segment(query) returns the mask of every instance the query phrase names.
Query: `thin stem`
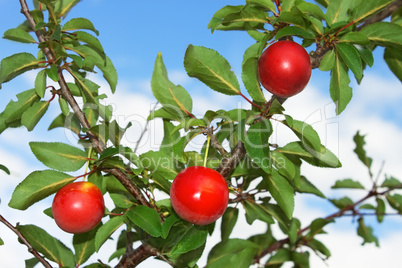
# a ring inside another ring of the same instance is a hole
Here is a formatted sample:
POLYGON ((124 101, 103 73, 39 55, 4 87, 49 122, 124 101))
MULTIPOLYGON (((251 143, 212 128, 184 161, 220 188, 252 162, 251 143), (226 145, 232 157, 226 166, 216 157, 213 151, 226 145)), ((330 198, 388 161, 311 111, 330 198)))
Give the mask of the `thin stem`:
POLYGON ((0 221, 17 235, 21 242, 27 246, 29 252, 34 255, 37 260, 42 263, 45 268, 52 268, 52 266, 47 262, 45 258, 38 253, 32 246, 30 243, 23 235, 19 230, 10 223, 1 215, 0 216, 0 221))
POLYGON ((337 31, 334 35, 334 37, 337 37, 338 34, 345 29, 352 25, 356 23, 358 21, 352 21, 352 22, 344 26, 337 31))
POLYGON ((253 106, 259 109, 260 111, 262 108, 262 107, 254 103, 244 95, 240 92, 239 93, 240 97, 241 96, 249 103, 253 106))
POLYGON ((226 156, 228 153, 224 148, 216 137, 212 132, 209 136, 210 136, 211 141, 211 145, 216 149, 217 149, 222 156, 226 156))
POLYGON ((210 143, 211 137, 208 133, 207 137, 207 141, 205 153, 204 158, 203 166, 206 167, 208 155, 210 143))
POLYGON ((85 170, 85 173, 74 178, 76 178, 76 179, 84 177, 84 179, 87 175, 88 176, 96 171, 96 169, 92 169, 91 171, 87 172, 85 170))
MULTIPOLYGON (((133 151, 135 153, 136 153, 143 138, 148 129, 148 126, 150 121, 148 120, 147 120, 144 128, 140 135, 139 139, 137 140, 136 145, 133 151)), ((156 102, 154 106, 151 110, 150 113, 154 112, 155 111, 157 106, 159 103, 160 102, 156 102)))
POLYGON ((93 150, 93 147, 90 147, 89 150, 88 155, 88 159, 86 163, 85 172, 86 174, 88 171, 90 162, 93 150))

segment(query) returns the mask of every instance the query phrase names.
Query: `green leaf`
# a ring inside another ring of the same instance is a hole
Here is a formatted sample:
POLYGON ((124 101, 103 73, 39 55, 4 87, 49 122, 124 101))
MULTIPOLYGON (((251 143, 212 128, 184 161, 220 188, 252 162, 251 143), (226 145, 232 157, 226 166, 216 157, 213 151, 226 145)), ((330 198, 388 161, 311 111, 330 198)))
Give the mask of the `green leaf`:
POLYGON ((306 18, 306 17, 297 7, 293 6, 289 11, 284 11, 284 9, 282 9, 282 13, 281 11, 279 18, 278 16, 277 22, 281 22, 290 24, 298 27, 303 29, 307 29, 310 23, 306 18))
POLYGON ((55 40, 53 41, 61 42, 61 26, 59 23, 53 30, 53 32, 50 37, 50 40, 55 40))
POLYGON ((74 147, 67 144, 56 142, 46 143, 48 142, 30 142, 29 144, 32 151, 39 161, 40 161, 48 167, 54 169, 61 171, 76 171, 84 165, 87 160, 86 152, 74 147))
POLYGON ((348 32, 340 38, 338 43, 349 43, 363 45, 367 45, 369 44, 369 40, 368 37, 360 32, 348 32))
POLYGON ((363 185, 360 182, 352 180, 353 179, 346 179, 342 180, 337 180, 335 184, 330 188, 335 189, 345 188, 352 189, 365 189, 363 185))
POLYGON ((306 193, 310 193, 318 196, 322 198, 326 198, 324 194, 306 178, 303 176, 301 176, 300 179, 300 186, 296 187, 295 188, 297 192, 306 193))
POLYGON ((346 207, 354 204, 354 202, 348 197, 342 197, 344 198, 336 199, 330 199, 328 200, 338 208, 341 209, 347 208, 346 207))
POLYGON ((20 119, 23 113, 30 107, 40 99, 38 95, 36 94, 34 89, 30 89, 17 94, 17 99, 19 99, 15 102, 11 100, 10 101, 7 105, 2 114, 3 115, 6 122, 7 123, 13 122, 14 121, 20 119))
POLYGON ((152 91, 155 97, 163 106, 167 111, 175 115, 179 115, 181 118, 189 116, 192 110, 192 101, 191 97, 187 91, 180 85, 176 86, 169 80, 166 68, 163 61, 162 55, 160 52, 157 57, 155 62, 154 69, 152 77, 151 84, 152 91))
POLYGON ((229 239, 230 236, 237 221, 239 213, 239 209, 231 207, 228 207, 222 217, 221 230, 221 241, 225 241, 229 239))
POLYGON ((296 175, 296 169, 295 164, 291 161, 283 154, 277 151, 271 151, 270 156, 271 160, 273 164, 277 169, 281 175, 285 176, 288 180, 292 181, 295 179, 296 175))
POLYGON ((97 226, 97 227, 87 232, 79 234, 75 234, 73 237, 73 243, 75 254, 75 258, 77 266, 82 264, 86 262, 95 252, 95 236, 98 230, 100 225, 97 226))
POLYGON ((191 225, 178 240, 174 247, 173 248, 171 254, 174 255, 179 255, 201 247, 206 241, 208 234, 208 230, 205 228, 200 227, 195 225, 191 225))
POLYGON ((319 70, 324 71, 329 71, 333 69, 335 65, 335 52, 334 50, 330 50, 325 54, 320 63, 319 70))
POLYGON ((171 152, 173 145, 178 143, 181 137, 179 132, 172 133, 175 128, 175 126, 168 120, 164 119, 163 122, 163 126, 164 134, 160 147, 160 151, 162 151, 166 153, 171 152))
POLYGON ((289 127, 300 140, 304 146, 305 150, 315 152, 313 151, 320 152, 321 148, 321 143, 320 138, 318 134, 311 125, 303 121, 296 120, 292 120, 291 124, 287 121, 282 121, 283 123, 289 127))
POLYGON ((71 113, 67 116, 61 114, 54 119, 50 125, 48 129, 49 130, 56 128, 61 127, 68 129, 69 129, 76 134, 80 134, 81 130, 81 126, 79 121, 77 117, 74 113, 71 113))
POLYGON ((46 68, 45 71, 46 75, 55 82, 58 82, 59 78, 58 74, 58 70, 57 66, 53 64, 53 65, 50 66, 50 68, 46 68))
POLYGON ((342 165, 339 160, 330 150, 325 147, 321 145, 320 151, 306 150, 306 146, 299 142, 291 142, 284 147, 276 149, 282 153, 288 156, 289 158, 293 156, 300 158, 304 160, 308 163, 314 166, 323 167, 327 167, 334 168, 341 167, 342 165))
MULTIPOLYGON (((178 125, 173 129, 171 134, 173 134, 177 133, 180 129, 184 129, 187 132, 195 127, 206 127, 206 124, 204 120, 195 118, 185 118, 182 123, 181 123, 178 125)), ((176 141, 177 143, 177 140, 176 141)))
POLYGON ((389 194, 385 196, 390 206, 394 209, 400 214, 402 214, 402 195, 400 194, 395 194, 391 195, 389 194))
POLYGON ((229 239, 229 240, 216 244, 211 250, 208 256, 207 267, 210 268, 230 268, 234 267, 239 268, 249 268, 253 264, 255 255, 258 251, 259 247, 254 243, 250 241, 246 240, 238 239, 229 239))
POLYGON ((279 206, 290 220, 292 218, 295 204, 294 199, 294 189, 285 178, 280 175, 277 171, 273 169, 271 174, 263 177, 263 179, 267 186, 267 188, 279 206))
POLYGON ((381 184, 381 187, 396 188, 397 188, 402 186, 402 182, 397 179, 393 177, 386 177, 385 181, 381 184))
POLYGON ((21 123, 26 127, 28 131, 32 131, 39 121, 43 116, 46 112, 49 106, 49 102, 47 101, 40 101, 35 103, 24 112, 21 117, 21 123))
POLYGON ((97 94, 98 86, 89 80, 87 79, 82 78, 79 73, 72 71, 71 73, 75 80, 75 84, 79 87, 82 92, 84 97, 85 97, 85 102, 96 104, 97 104, 97 99, 96 101, 95 97, 97 94))
POLYGON ((34 268, 39 262, 39 260, 38 259, 34 257, 34 258, 29 259, 25 260, 25 268, 34 268))
POLYGON ((238 30, 259 29, 263 29, 264 24, 267 22, 266 13, 260 8, 255 7, 252 5, 247 5, 241 9, 237 12, 229 14, 222 19, 221 23, 222 29, 228 30, 232 30, 236 29, 238 30))
POLYGON ((296 268, 297 267, 310 267, 309 264, 309 253, 307 252, 301 253, 284 248, 282 248, 277 251, 268 261, 265 265, 268 266, 275 266, 280 265, 286 262, 294 262, 296 268))
POLYGON ((306 2, 301 2, 297 4, 297 8, 305 14, 309 16, 309 18, 310 20, 312 15, 314 19, 315 18, 316 18, 321 21, 326 19, 324 18, 326 18, 324 13, 320 7, 319 6, 312 3, 306 2))
POLYGON ((335 221, 321 218, 317 218, 311 223, 309 232, 307 233, 306 238, 307 240, 311 240, 312 239, 318 234, 326 233, 323 229, 324 227, 330 223, 332 223, 335 221))
POLYGON ((361 46, 359 46, 358 48, 357 46, 358 52, 359 52, 361 57, 366 64, 371 67, 373 66, 374 62, 374 58, 372 50, 369 49, 365 47, 361 46))
POLYGON ((64 0, 62 1, 56 1, 55 6, 55 15, 56 13, 58 17, 63 17, 63 19, 66 17, 69 12, 76 4, 80 2, 80 0, 64 0))
POLYGON ((400 53, 401 49, 391 47, 387 47, 385 48, 384 57, 385 61, 390 69, 399 80, 402 81, 402 53, 400 53))
POLYGON ((379 45, 384 46, 395 46, 399 51, 402 47, 402 26, 389 22, 378 22, 369 25, 363 28, 360 32, 368 36, 369 40, 379 45))
POLYGON ((130 200, 130 196, 122 193, 109 193, 110 196, 113 201, 114 205, 117 207, 127 209, 131 208, 132 206, 136 204, 133 200, 130 200))
POLYGON ((180 217, 175 213, 173 213, 163 222, 162 227, 162 238, 165 239, 166 239, 169 234, 170 231, 172 226, 178 221, 180 220, 180 217))
POLYGON ((360 53, 358 51, 353 45, 346 43, 339 43, 335 45, 337 51, 342 59, 353 73, 358 81, 362 81, 361 80, 363 76, 363 68, 362 61, 360 57, 360 53))
POLYGON ((70 113, 69 106, 66 100, 65 100, 61 95, 58 99, 60 109, 65 116, 69 115, 70 113))
POLYGON ((60 172, 52 170, 44 170, 42 171, 35 171, 31 173, 19 184, 18 184, 13 193, 10 201, 8 205, 13 208, 21 210, 25 210, 33 204, 58 191, 62 187, 76 180, 76 178, 67 174, 60 172))
POLYGON ((176 160, 172 154, 160 152, 149 151, 139 156, 144 168, 148 170, 153 173, 157 172, 164 177, 169 180, 173 180, 177 176, 178 172, 177 167, 175 162, 176 160))
POLYGON ((17 76, 29 70, 35 69, 39 67, 39 63, 35 56, 29 53, 21 52, 23 53, 18 53, 8 57, 2 59, 0 65, 0 90, 1 88, 1 84, 7 82, 11 80, 17 76))
POLYGON ((10 170, 5 166, 1 164, 0 165, 0 170, 4 171, 6 174, 10 175, 10 170))
POLYGON ((373 234, 373 229, 370 227, 365 225, 365 223, 363 217, 360 217, 358 221, 359 225, 357 230, 357 234, 361 237, 362 237, 364 241, 363 241, 362 245, 366 244, 367 243, 375 243, 376 246, 379 247, 379 243, 377 237, 376 238, 373 234))
POLYGON ((98 229, 95 236, 95 249, 97 253, 101 247, 105 242, 119 227, 123 225, 124 221, 127 218, 124 216, 116 216, 107 221, 105 224, 98 228, 98 229))
POLYGON ((242 204, 245 210, 246 214, 246 219, 247 223, 251 225, 256 219, 260 220, 269 224, 273 224, 275 222, 274 221, 269 210, 262 204, 256 203, 252 201, 244 201, 246 202, 242 202, 242 204))
POLYGON ((350 6, 350 0, 330 0, 327 8, 326 15, 327 19, 325 20, 330 24, 328 25, 332 25, 338 22, 346 21, 350 20, 349 19, 347 12, 350 6))
POLYGON ((312 239, 308 244, 309 247, 313 249, 313 250, 317 252, 317 251, 324 255, 327 259, 328 258, 331 256, 330 250, 321 242, 315 239, 312 239))
POLYGON ((38 73, 35 80, 35 89, 36 95, 37 93, 39 97, 42 98, 44 97, 46 89, 46 79, 47 75, 46 74, 46 70, 43 70, 39 72, 38 73))
POLYGON ((29 32, 26 31, 20 28, 12 28, 14 29, 10 29, 5 32, 4 33, 3 38, 23 43, 36 43, 36 41, 29 32))
POLYGON ((266 172, 270 173, 272 168, 270 158, 270 150, 268 140, 273 132, 272 126, 270 120, 264 118, 263 120, 250 126, 245 137, 241 137, 247 152, 253 161, 266 172))
POLYGON ((346 65, 340 60, 338 56, 337 56, 335 61, 335 65, 331 72, 330 87, 330 94, 332 99, 336 106, 336 112, 338 115, 343 112, 347 105, 350 101, 352 97, 352 88, 349 86, 350 80, 348 73, 348 69, 346 65))
POLYGON ((385 215, 386 209, 385 201, 384 200, 380 198, 376 198, 377 207, 376 208, 377 219, 380 224, 383 220, 385 215))
POLYGON ((93 31, 96 35, 99 35, 99 31, 96 30, 92 22, 89 20, 85 18, 74 18, 66 22, 62 28, 63 31, 85 30, 89 30, 93 31))
POLYGON ((314 1, 320 4, 324 7, 327 8, 329 4, 329 0, 316 0, 314 1))
POLYGON ((365 140, 365 136, 360 135, 359 131, 358 131, 353 138, 353 139, 355 143, 356 147, 354 150, 354 151, 360 160, 369 170, 371 175, 371 171, 370 171, 372 162, 372 158, 368 157, 364 148, 365 143, 366 144, 365 140))
POLYGON ((152 208, 140 205, 127 212, 126 215, 131 221, 150 235, 154 237, 158 237, 162 235, 162 227, 160 219, 158 212, 153 209, 152 208))
POLYGON ((258 77, 258 69, 257 69, 259 57, 260 57, 262 48, 260 43, 256 43, 248 48, 245 52, 243 57, 242 70, 242 79, 245 87, 253 100, 259 102, 266 103, 266 100, 261 88, 258 77))
POLYGON ((208 29, 211 29, 212 34, 216 29, 222 30, 221 25, 223 20, 226 16, 240 12, 240 10, 244 8, 244 6, 243 5, 233 6, 228 6, 230 5, 226 6, 217 11, 213 16, 208 25, 208 29))
POLYGON ((212 89, 221 93, 229 95, 236 95, 240 94, 240 88, 239 83, 227 60, 214 50, 198 46, 189 45, 186 51, 184 62, 185 68, 189 76, 197 78, 212 89))
POLYGON ((61 242, 49 234, 44 230, 34 225, 19 225, 17 228, 22 234, 29 242, 35 250, 43 254, 45 258, 46 258, 57 263, 62 267, 75 267, 76 265, 74 260, 74 256, 72 251, 68 248, 61 242))
POLYGON ((107 55, 105 61, 102 65, 102 63, 97 63, 97 67, 102 71, 104 77, 108 83, 111 89, 111 90, 113 94, 116 90, 118 78, 118 75, 116 70, 111 60, 107 55))
POLYGON ((270 11, 277 12, 275 4, 271 1, 267 0, 246 0, 246 3, 250 5, 255 5, 257 6, 261 9, 265 11, 270 11))
POLYGON ((298 27, 294 26, 288 26, 281 29, 276 33, 275 38, 277 40, 285 36, 296 36, 301 37, 305 39, 314 39, 315 37, 316 36, 312 33, 308 31, 298 27))
POLYGON ((99 53, 102 57, 103 58, 105 57, 104 50, 100 42, 97 38, 90 34, 86 32, 80 31, 75 31, 74 34, 74 39, 78 40, 78 41, 86 43, 89 47, 91 47, 99 53))
POLYGON ((355 12, 353 21, 357 22, 357 23, 372 15, 376 13, 382 9, 387 6, 392 2, 395 2, 392 0, 363 0, 365 1, 360 1, 360 5, 357 6, 354 10, 355 12))
MULTIPOLYGON (((118 79, 118 75, 116 70, 110 58, 88 46, 83 45, 76 47, 68 47, 72 50, 76 52, 85 59, 83 63, 88 68, 93 69, 95 64, 102 72, 104 77, 108 83, 113 94, 115 92, 118 79)), ((72 74, 76 80, 84 80, 79 82, 78 86, 86 85, 86 81, 89 79, 80 78, 82 77, 76 72, 72 72, 72 74)), ((87 89, 84 88, 84 93, 88 94, 86 91, 87 89)), ((90 97, 89 96, 90 100, 94 97, 90 97)))

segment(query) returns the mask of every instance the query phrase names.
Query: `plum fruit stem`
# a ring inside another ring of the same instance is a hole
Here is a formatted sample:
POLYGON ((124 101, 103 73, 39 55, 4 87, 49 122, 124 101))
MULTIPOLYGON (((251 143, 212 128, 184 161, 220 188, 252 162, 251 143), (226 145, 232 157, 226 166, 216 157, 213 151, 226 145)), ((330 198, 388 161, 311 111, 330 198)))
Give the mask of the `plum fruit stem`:
POLYGON ((205 153, 203 166, 206 167, 208 155, 210 143, 211 138, 210 135, 207 135, 207 141, 205 153))

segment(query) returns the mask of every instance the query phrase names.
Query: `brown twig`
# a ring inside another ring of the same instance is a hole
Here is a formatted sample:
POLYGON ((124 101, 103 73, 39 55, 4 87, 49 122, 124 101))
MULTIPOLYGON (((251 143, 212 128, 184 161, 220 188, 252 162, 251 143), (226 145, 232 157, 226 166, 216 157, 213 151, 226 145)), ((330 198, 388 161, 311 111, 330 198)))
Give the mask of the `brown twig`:
POLYGON ((34 255, 37 260, 42 263, 44 267, 48 268, 52 268, 52 266, 34 249, 30 243, 23 235, 19 230, 10 223, 1 215, 0 216, 0 221, 15 233, 21 241, 21 242, 27 246, 29 252, 34 255))
MULTIPOLYGON (((368 194, 359 200, 354 203, 347 206, 332 214, 331 214, 324 218, 325 220, 330 221, 336 218, 347 216, 357 215, 364 216, 364 213, 357 213, 356 207, 360 204, 369 199, 373 197, 383 196, 394 190, 402 188, 402 184, 394 187, 390 187, 390 188, 382 192, 377 192, 376 187, 378 186, 374 185, 372 190, 368 192, 368 194), (353 214, 346 214, 351 211, 353 214)), ((255 258, 255 262, 257 262, 263 257, 273 252, 278 250, 291 241, 289 238, 285 238, 274 243, 268 248, 260 254, 255 258)), ((303 234, 311 228, 311 225, 308 226, 298 231, 298 236, 303 234)), ((378 213, 373 213, 367 215, 378 215, 378 213)), ((387 216, 388 214, 383 213, 387 216)), ((389 214, 392 215, 397 215, 395 214, 389 214)))
POLYGON ((157 249, 148 244, 143 243, 143 244, 133 251, 132 253, 124 255, 122 259, 120 260, 119 264, 114 267, 117 268, 128 268, 135 267, 143 261, 152 256, 154 256, 160 258, 167 263, 173 267, 174 267, 174 264, 163 256, 157 249))
POLYGON ((222 176, 226 178, 230 175, 232 171, 246 154, 246 151, 244 145, 240 140, 238 143, 232 151, 231 155, 223 158, 219 167, 217 170, 222 176))

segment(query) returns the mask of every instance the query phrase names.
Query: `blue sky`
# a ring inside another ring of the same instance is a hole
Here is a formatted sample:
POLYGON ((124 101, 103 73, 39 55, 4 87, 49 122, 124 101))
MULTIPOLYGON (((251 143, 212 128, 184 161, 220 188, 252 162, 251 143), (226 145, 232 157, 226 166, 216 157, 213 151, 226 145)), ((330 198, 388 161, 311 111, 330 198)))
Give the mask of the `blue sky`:
MULTIPOLYGON (((119 82, 116 94, 110 98, 110 104, 116 105, 116 114, 123 121, 129 121, 139 128, 144 124, 148 112, 154 101, 149 85, 157 52, 161 51, 171 80, 184 86, 193 97, 195 115, 201 115, 208 109, 250 107, 238 96, 228 97, 212 91, 193 78, 187 78, 183 65, 184 52, 189 44, 205 46, 216 50, 227 59, 240 80, 241 66, 244 50, 254 42, 245 32, 216 32, 212 34, 207 28, 208 23, 214 13, 223 6, 242 4, 246 1, 187 1, 183 0, 126 1, 84 0, 73 9, 67 18, 80 17, 89 18, 100 32, 99 38, 106 52, 114 63, 119 75, 119 82)), ((381 163, 385 161, 384 172, 402 179, 401 159, 400 155, 402 128, 402 86, 382 60, 382 51, 378 49, 375 53, 375 66, 365 72, 365 77, 359 87, 353 80, 354 98, 341 116, 335 116, 329 95, 329 74, 315 70, 306 90, 285 102, 287 113, 300 120, 307 120, 316 128, 326 146, 336 153, 343 163, 344 168, 336 170, 320 169, 306 166, 303 171, 324 193, 331 197, 342 196, 342 192, 329 190, 336 179, 351 178, 359 180, 365 185, 371 184, 366 171, 353 153, 354 145, 351 139, 358 129, 366 136, 368 154, 374 158, 373 169, 375 173, 380 169, 381 163)), ((56 229, 52 221, 40 211, 50 206, 51 199, 36 204, 25 213, 7 208, 12 189, 32 170, 45 168, 29 151, 28 140, 42 141, 57 140, 74 144, 75 140, 61 130, 45 131, 53 117, 58 114, 58 106, 53 104, 45 117, 33 132, 27 132, 24 128, 8 130, 0 135, 0 163, 9 167, 13 175, 9 176, 0 173, 0 213, 12 222, 31 223, 47 226, 47 230, 64 241, 72 239, 56 229)), ((355 226, 351 218, 345 218, 330 227, 329 234, 323 238, 331 250, 333 257, 328 261, 329 267, 380 267, 400 267, 402 260, 399 242, 402 238, 402 222, 400 217, 393 216, 386 219, 382 225, 377 226, 373 220, 368 220, 375 228, 375 233, 380 235, 380 250, 370 245, 360 248, 361 238, 357 237, 355 226)), ((0 236, 7 245, 0 248, 0 267, 21 268, 24 262, 22 256, 30 257, 25 248, 17 243, 15 235, 0 224, 0 236)), ((305 219, 304 224, 315 217, 328 215, 335 211, 334 207, 314 197, 300 198, 295 214, 305 219)), ((33 87, 34 73, 30 72, 14 81, 4 84, 0 92, 0 109, 4 109, 10 98, 15 98, 15 94, 33 87)), ((0 18, 0 32, 16 26, 24 20, 17 0, 0 0, 0 8, 3 12, 0 18)), ((28 50, 36 54, 36 46, 16 43, 0 38, 0 59, 19 52, 28 50)), ((141 146, 142 151, 154 147, 161 138, 159 122, 154 122, 151 126, 149 134, 141 146)), ((248 237, 244 229, 261 230, 262 225, 255 224, 249 228, 243 220, 236 226, 234 237, 248 237)), ((129 132, 126 138, 127 145, 134 145, 140 131, 136 129, 129 132)), ((275 141, 283 142, 292 138, 285 130, 278 129, 275 141)), ((324 263, 312 254, 312 267, 322 267, 324 263)), ((95 80, 108 92, 105 82, 99 77, 95 80)), ((220 236, 215 234, 210 240, 215 241, 220 236)), ((156 267, 145 263, 139 267, 156 267)))

